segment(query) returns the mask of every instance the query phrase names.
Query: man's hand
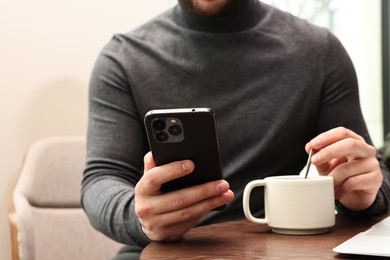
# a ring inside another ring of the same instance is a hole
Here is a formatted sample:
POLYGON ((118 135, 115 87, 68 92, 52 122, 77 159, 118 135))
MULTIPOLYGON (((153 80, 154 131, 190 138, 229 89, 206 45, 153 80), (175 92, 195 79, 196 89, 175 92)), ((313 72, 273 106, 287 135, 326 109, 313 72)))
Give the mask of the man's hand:
POLYGON ((229 189, 229 185, 226 181, 222 180, 215 181, 163 194, 160 190, 162 184, 174 179, 190 174, 196 167, 192 161, 179 161, 157 167, 150 152, 144 156, 144 174, 138 183, 135 188, 135 210, 143 229, 144 233, 153 241, 167 241, 180 239, 184 233, 197 224, 202 217, 211 210, 227 203, 234 199, 234 193, 229 189))
POLYGON ((366 209, 374 202, 383 179, 378 161, 376 158, 376 149, 372 146, 366 143, 362 137, 350 130, 342 127, 338 127, 330 130, 319 135, 310 141, 305 148, 308 153, 311 148, 315 152, 311 160, 316 167, 320 175, 326 175, 333 176, 335 188, 335 196, 338 201, 350 210, 359 211, 366 209))

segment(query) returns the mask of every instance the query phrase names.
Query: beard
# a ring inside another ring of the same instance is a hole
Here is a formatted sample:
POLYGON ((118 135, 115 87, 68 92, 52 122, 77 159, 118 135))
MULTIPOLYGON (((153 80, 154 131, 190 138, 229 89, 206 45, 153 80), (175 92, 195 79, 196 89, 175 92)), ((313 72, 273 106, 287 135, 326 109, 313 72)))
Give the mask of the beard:
POLYGON ((214 0, 210 1, 200 0, 178 0, 181 5, 186 8, 192 12, 202 16, 220 16, 230 12, 243 0, 214 0))

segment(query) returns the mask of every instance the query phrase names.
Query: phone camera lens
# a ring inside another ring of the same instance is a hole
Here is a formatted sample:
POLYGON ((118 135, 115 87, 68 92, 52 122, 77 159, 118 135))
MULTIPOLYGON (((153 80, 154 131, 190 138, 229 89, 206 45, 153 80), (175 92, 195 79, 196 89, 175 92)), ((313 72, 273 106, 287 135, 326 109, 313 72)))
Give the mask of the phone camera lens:
POLYGON ((181 134, 182 132, 182 128, 178 125, 172 125, 168 128, 168 132, 171 134, 176 136, 181 134))
POLYGON ((165 142, 169 139, 169 135, 165 132, 161 131, 159 133, 158 131, 155 135, 156 140, 160 142, 165 142))
POLYGON ((160 119, 157 119, 153 121, 152 125, 154 129, 159 130, 164 130, 166 126, 166 125, 165 121, 160 119))

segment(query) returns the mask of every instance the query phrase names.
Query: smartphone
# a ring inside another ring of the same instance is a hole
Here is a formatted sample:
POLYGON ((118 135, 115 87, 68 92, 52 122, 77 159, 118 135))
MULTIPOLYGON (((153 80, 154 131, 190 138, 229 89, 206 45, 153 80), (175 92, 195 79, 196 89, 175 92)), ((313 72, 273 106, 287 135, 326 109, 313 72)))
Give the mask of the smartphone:
POLYGON ((209 108, 186 108, 182 109, 170 109, 152 110, 147 113, 144 121, 149 143, 156 165, 163 165, 171 162, 189 159, 195 163, 195 167, 194 171, 188 175, 163 184, 161 190, 167 192, 216 180, 222 179, 222 167, 214 112, 209 108))

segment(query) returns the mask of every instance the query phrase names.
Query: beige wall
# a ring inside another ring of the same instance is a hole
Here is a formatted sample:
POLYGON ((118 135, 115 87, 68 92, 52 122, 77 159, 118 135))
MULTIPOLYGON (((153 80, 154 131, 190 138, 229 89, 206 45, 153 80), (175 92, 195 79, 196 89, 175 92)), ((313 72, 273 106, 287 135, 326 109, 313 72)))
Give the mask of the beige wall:
POLYGON ((11 258, 7 209, 7 199, 18 173, 22 159, 28 146, 33 142, 44 137, 54 135, 84 135, 86 128, 87 106, 87 88, 90 72, 97 55, 101 48, 111 37, 113 33, 125 32, 165 9, 170 1, 157 0, 127 1, 123 0, 111 1, 73 0, 63 1, 49 0, 27 1, 13 0, 15 1, 0 1, 0 126, 0 163, 1 167, 0 178, 0 259, 6 260, 11 258))

